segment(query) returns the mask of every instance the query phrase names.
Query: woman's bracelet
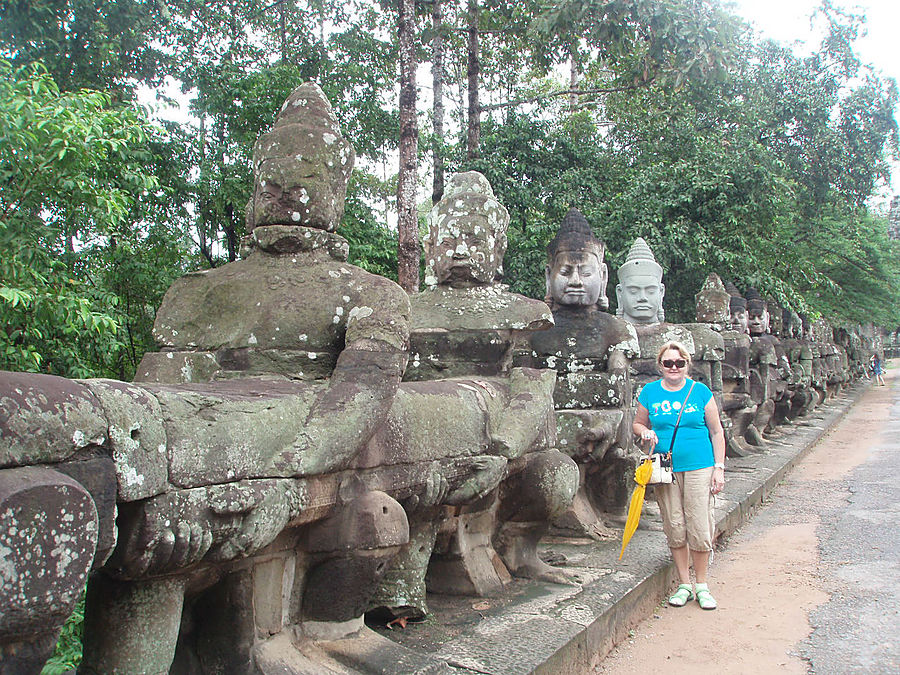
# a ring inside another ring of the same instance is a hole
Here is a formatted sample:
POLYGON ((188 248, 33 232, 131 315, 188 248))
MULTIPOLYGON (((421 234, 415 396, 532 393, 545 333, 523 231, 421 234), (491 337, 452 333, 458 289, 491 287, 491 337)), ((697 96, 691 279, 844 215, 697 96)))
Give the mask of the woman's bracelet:
POLYGON ((724 470, 725 468, 725 464, 720 462, 716 462, 718 463, 714 463, 714 468, 720 468, 724 470))

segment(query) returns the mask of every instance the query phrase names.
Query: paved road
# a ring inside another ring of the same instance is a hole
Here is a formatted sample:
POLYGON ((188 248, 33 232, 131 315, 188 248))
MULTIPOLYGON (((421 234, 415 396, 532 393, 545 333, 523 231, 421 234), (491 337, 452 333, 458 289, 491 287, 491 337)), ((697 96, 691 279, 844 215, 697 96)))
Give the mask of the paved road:
POLYGON ((869 429, 861 428, 860 435, 877 434, 878 440, 864 461, 840 481, 840 488, 848 493, 847 502, 824 513, 818 530, 821 576, 832 598, 811 613, 810 619, 815 631, 801 650, 816 675, 855 673, 900 673, 900 388, 900 378, 890 378, 888 390, 892 395, 889 420, 873 419, 869 429))

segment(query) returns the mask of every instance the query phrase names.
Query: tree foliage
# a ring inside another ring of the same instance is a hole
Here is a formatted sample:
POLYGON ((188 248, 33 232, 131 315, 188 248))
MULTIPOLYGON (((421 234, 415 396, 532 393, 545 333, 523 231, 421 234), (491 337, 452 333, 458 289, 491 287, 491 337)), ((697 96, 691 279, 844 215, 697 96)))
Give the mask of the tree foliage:
MULTIPOLYGON (((0 367, 23 370, 39 370, 73 376, 120 372, 114 361, 124 346, 118 281, 136 282, 131 270, 117 279, 110 271, 121 259, 123 247, 138 236, 138 226, 158 228, 131 220, 139 214, 147 215, 141 200, 151 201, 161 185, 145 166, 153 161, 148 145, 152 130, 137 108, 111 108, 108 95, 95 91, 61 92, 47 72, 39 65, 16 66, 0 60, 0 291, 0 367)), ((163 256, 161 261, 178 269, 179 261, 163 256)), ((165 237, 164 248, 171 247, 172 237, 165 237)))
MULTIPOLYGON (((443 0, 441 24, 433 25, 422 2, 414 26, 419 61, 427 61, 435 32, 442 36, 446 116, 436 139, 423 132, 418 166, 428 167, 426 152, 437 148, 449 171, 476 169, 484 172, 512 217, 504 279, 518 292, 543 298, 544 249, 570 205, 582 210, 607 245, 613 303, 615 271, 636 236, 646 237, 666 271, 668 317, 676 321, 693 318, 693 296, 710 270, 745 287, 753 284, 788 305, 837 320, 900 323, 897 244, 886 239, 883 220, 866 207, 889 175, 889 159, 897 154, 897 85, 863 64, 853 50, 863 19, 824 2, 818 18, 826 32, 818 51, 804 57, 777 43, 760 40, 715 0, 478 0, 443 0), (480 144, 476 158, 466 159, 468 88, 478 86, 480 144), (467 32, 474 8, 478 34, 478 80, 468 82, 467 32)), ((396 3, 328 0, 126 0, 0 0, 0 54, 9 60, 3 67, 0 258, 1 367, 127 377, 149 344, 153 313, 170 281, 188 268, 217 265, 237 257, 251 184, 250 159, 254 140, 271 125, 277 106, 299 82, 314 79, 324 89, 359 157, 339 231, 351 241, 351 260, 375 272, 397 279, 396 232, 389 227, 396 204, 399 121, 396 3), (190 102, 190 118, 153 129, 131 102, 137 85, 156 87, 166 78, 179 83, 190 102)), ((419 128, 427 131, 427 110, 419 104, 419 128)))

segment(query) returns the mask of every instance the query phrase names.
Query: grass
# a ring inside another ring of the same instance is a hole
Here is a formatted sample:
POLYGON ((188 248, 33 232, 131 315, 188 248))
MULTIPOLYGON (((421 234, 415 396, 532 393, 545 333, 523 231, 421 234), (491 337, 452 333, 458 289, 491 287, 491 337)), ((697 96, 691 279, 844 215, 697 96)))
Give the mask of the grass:
POLYGON ((73 613, 67 621, 62 630, 54 653, 42 669, 41 675, 64 675, 77 667, 82 660, 82 637, 84 614, 84 596, 82 595, 73 613))

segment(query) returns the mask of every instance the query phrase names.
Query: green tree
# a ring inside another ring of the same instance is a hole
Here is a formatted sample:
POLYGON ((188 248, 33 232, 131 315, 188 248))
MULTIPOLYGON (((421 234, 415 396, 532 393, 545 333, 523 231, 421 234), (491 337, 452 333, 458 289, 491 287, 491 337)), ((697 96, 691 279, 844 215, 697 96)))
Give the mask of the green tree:
POLYGON ((99 92, 61 93, 47 71, 38 65, 14 67, 4 60, 0 62, 0 288, 0 367, 19 370, 39 370, 72 376, 87 376, 107 371, 109 360, 122 346, 116 322, 107 310, 119 302, 114 293, 102 284, 80 253, 86 248, 110 241, 132 226, 127 217, 139 197, 159 190, 156 179, 146 171, 148 137, 153 133, 138 109, 111 107, 109 97, 99 92))
POLYGON ((120 100, 129 100, 134 81, 154 84, 159 81, 167 56, 154 45, 154 37, 169 15, 166 3, 155 0, 0 0, 0 56, 7 58, 15 65, 43 62, 62 91, 72 91, 82 88, 104 90, 120 100))

